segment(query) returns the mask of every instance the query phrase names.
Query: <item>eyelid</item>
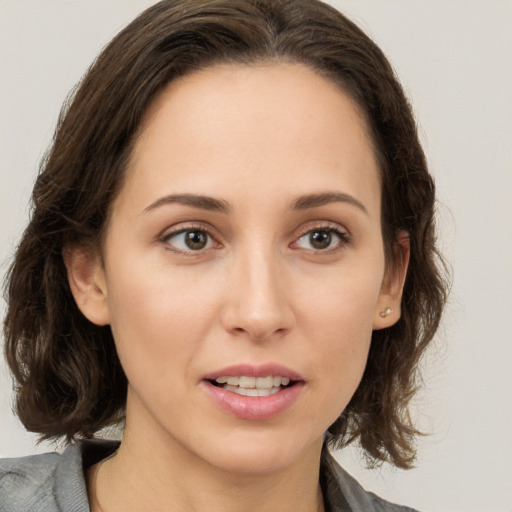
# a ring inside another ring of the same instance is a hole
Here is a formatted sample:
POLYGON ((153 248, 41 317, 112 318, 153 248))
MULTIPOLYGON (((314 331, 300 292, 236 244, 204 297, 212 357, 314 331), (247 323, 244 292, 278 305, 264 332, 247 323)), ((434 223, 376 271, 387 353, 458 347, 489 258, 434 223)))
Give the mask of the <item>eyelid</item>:
POLYGON ((348 229, 338 223, 330 221, 325 221, 320 220, 314 221, 307 222, 299 228, 297 238, 298 238, 311 231, 316 229, 321 230, 330 230, 337 231, 341 234, 350 237, 350 233, 348 229))
POLYGON ((167 250, 171 251, 178 254, 188 256, 198 256, 204 254, 209 248, 201 249, 196 251, 192 250, 182 250, 173 246, 167 241, 170 237, 175 236, 188 231, 203 231, 214 243, 214 248, 218 248, 221 244, 219 241, 217 236, 212 233, 213 229, 211 226, 201 221, 188 221, 171 227, 166 228, 158 237, 158 241, 164 244, 167 250))
POLYGON ((320 230, 333 231, 338 232, 342 236, 348 239, 353 237, 352 236, 347 228, 336 222, 319 220, 305 223, 298 231, 297 238, 299 238, 307 233, 316 229, 320 230))
POLYGON ((335 233, 340 239, 340 243, 332 248, 321 250, 323 249, 312 249, 309 251, 319 254, 329 254, 341 249, 352 242, 352 236, 347 229, 339 224, 328 221, 313 221, 312 223, 308 223, 300 228, 294 240, 290 245, 292 247, 303 237, 309 233, 316 230, 321 231, 326 231, 335 233))

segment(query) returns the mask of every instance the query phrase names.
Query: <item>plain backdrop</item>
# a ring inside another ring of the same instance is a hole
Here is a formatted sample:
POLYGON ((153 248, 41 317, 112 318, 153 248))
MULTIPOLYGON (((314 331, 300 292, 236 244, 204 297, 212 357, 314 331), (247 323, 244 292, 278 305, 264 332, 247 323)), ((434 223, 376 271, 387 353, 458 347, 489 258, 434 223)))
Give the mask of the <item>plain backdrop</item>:
MULTIPOLYGON (((512 2, 504 0, 335 0, 330 2, 348 15, 373 37, 389 57, 403 83, 415 109, 425 150, 438 186, 441 244, 453 268, 453 288, 443 327, 424 365, 425 388, 415 401, 414 414, 422 428, 432 433, 420 441, 417 468, 405 473, 388 467, 367 471, 356 448, 337 454, 345 467, 368 488, 388 499, 433 512, 512 512, 512 222, 512 2)), ((51 138, 61 103, 102 47, 140 11, 154 2, 147 0, 0 0, 0 274, 4 271, 29 214, 29 198, 37 166, 51 138)), ((0 456, 16 456, 55 449, 45 444, 35 446, 36 436, 27 433, 11 413, 12 385, 3 360, 0 364, 0 456)))

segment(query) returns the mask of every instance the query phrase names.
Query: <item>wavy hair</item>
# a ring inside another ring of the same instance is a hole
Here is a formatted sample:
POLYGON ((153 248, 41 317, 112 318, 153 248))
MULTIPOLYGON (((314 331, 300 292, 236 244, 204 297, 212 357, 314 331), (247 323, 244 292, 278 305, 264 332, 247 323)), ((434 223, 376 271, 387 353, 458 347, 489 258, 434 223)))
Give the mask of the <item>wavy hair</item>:
POLYGON ((139 125, 156 96, 175 78, 218 63, 294 62, 303 64, 339 85, 360 107, 366 117, 380 165, 382 189, 382 228, 387 264, 393 264, 393 246, 399 229, 409 232, 411 256, 404 290, 401 319, 393 326, 373 334, 366 370, 355 394, 337 421, 328 430, 327 441, 338 448, 358 439, 371 462, 387 461, 406 469, 414 459, 414 438, 417 433, 408 413, 408 405, 418 385, 418 363, 439 325, 447 288, 442 260, 436 249, 434 216, 435 190, 418 137, 412 111, 390 64, 373 41, 337 10, 317 0, 165 0, 147 9, 110 42, 91 66, 63 108, 51 147, 43 160, 33 192, 31 218, 18 247, 6 281, 5 292, 8 307, 4 325, 6 357, 15 381, 16 411, 27 430, 40 433, 42 439, 92 437, 100 428, 119 422, 124 415, 127 381, 117 356, 110 328, 93 325, 81 314, 71 294, 62 255, 64 247, 75 245, 97 250, 108 220, 109 208, 123 183, 123 175, 139 125))

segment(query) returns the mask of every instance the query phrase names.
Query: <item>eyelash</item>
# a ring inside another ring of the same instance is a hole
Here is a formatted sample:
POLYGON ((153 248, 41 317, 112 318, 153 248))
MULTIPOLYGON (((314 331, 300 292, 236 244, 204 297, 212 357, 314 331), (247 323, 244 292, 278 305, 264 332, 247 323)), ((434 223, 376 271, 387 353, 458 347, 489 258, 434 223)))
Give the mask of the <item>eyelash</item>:
MULTIPOLYGON (((310 249, 311 253, 323 255, 330 254, 341 250, 353 241, 350 235, 339 227, 335 225, 327 224, 317 224, 319 225, 309 226, 300 232, 296 239, 289 245, 292 246, 307 235, 316 231, 335 235, 339 241, 335 247, 326 249, 310 249)), ((165 245, 167 250, 181 255, 194 257, 202 254, 207 249, 200 249, 196 251, 192 250, 181 250, 169 243, 170 239, 184 233, 191 232, 200 232, 205 234, 213 243, 217 248, 221 245, 211 233, 211 229, 205 225, 197 224, 191 224, 180 228, 170 232, 166 232, 159 237, 159 241, 165 245)))
POLYGON ((339 226, 330 224, 319 224, 317 225, 310 225, 305 228, 293 243, 295 244, 307 235, 315 232, 322 232, 335 235, 339 240, 338 244, 334 247, 326 249, 310 249, 315 254, 328 255, 341 250, 351 243, 352 239, 348 232, 340 228, 339 226))
POLYGON ((202 254, 205 250, 188 250, 188 251, 179 249, 173 246, 169 242, 170 239, 184 233, 191 232, 203 232, 216 246, 221 245, 216 240, 216 239, 211 233, 211 229, 205 225, 199 224, 193 224, 189 225, 183 226, 173 231, 163 233, 161 237, 159 237, 159 241, 163 243, 168 250, 181 255, 190 256, 196 256, 202 254))

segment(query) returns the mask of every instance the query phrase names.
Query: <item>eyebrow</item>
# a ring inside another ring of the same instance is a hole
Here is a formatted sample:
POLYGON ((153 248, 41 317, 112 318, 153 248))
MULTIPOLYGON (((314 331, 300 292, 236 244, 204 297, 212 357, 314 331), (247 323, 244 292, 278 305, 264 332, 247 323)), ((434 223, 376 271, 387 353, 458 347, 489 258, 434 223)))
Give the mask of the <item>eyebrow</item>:
MULTIPOLYGON (((227 201, 208 196, 191 194, 171 194, 158 199, 145 208, 143 212, 148 212, 164 205, 177 203, 205 210, 223 213, 229 213, 231 210, 231 206, 227 201)), ((303 210, 320 207, 332 203, 339 202, 351 204, 367 214, 369 214, 365 206, 356 198, 348 194, 340 192, 327 192, 304 195, 299 197, 292 203, 291 210, 303 210)))
POLYGON ((340 192, 325 192, 327 193, 310 194, 299 197, 292 205, 292 210, 303 210, 323 206, 331 203, 338 202, 347 203, 356 207, 368 215, 368 212, 364 204, 354 197, 348 194, 340 192))
POLYGON ((171 194, 173 195, 168 195, 157 200, 144 209, 144 212, 148 212, 164 205, 176 203, 185 205, 210 211, 214 211, 224 213, 228 213, 231 208, 228 202, 223 200, 213 198, 208 196, 189 194, 171 194))

